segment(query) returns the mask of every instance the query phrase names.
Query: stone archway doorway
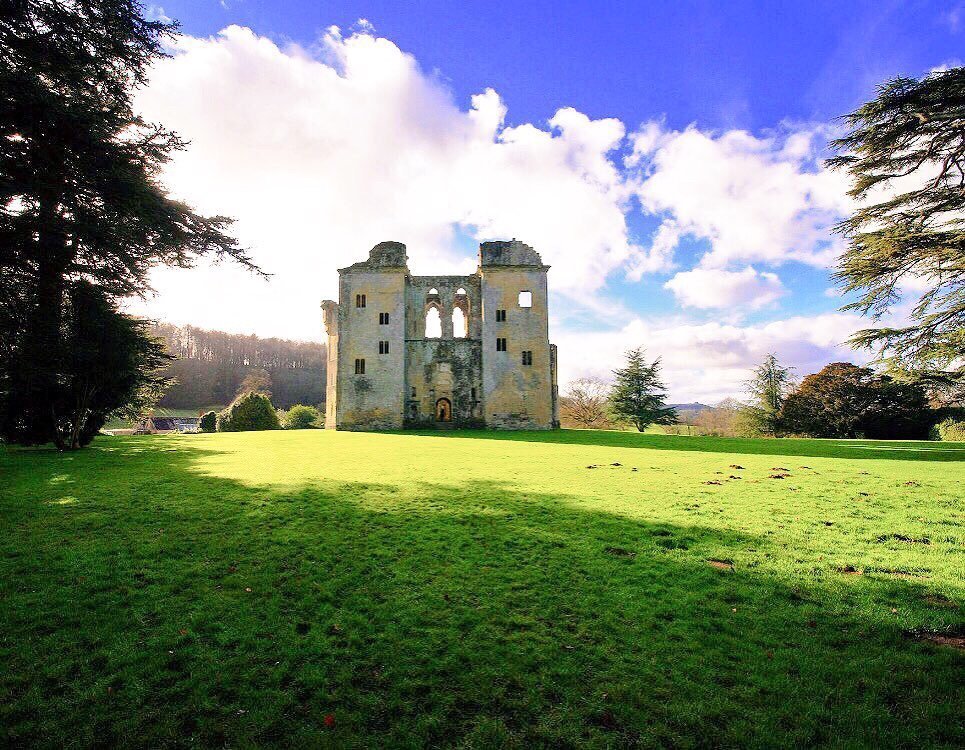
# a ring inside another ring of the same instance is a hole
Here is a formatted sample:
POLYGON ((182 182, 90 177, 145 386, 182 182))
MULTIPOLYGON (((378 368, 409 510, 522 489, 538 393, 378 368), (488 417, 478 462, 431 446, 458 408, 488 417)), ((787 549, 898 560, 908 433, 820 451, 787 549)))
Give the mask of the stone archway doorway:
POLYGON ((441 398, 437 400, 435 410, 436 422, 451 422, 452 416, 452 408, 450 400, 447 398, 441 398))

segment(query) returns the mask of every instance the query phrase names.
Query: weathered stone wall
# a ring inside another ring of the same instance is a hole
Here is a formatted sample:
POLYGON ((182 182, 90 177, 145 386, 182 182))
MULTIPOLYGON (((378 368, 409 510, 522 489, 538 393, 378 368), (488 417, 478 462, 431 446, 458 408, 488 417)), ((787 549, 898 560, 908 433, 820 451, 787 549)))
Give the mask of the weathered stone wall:
POLYGON ((405 361, 405 316, 404 295, 406 279, 405 269, 388 266, 368 267, 362 263, 340 271, 339 348, 336 424, 339 429, 398 429, 402 427, 405 361), (355 374, 355 362, 358 358, 365 361, 365 374, 355 374), (380 353, 379 341, 389 341, 389 353, 380 353), (364 293, 366 300, 365 307, 356 306, 356 297, 364 293), (389 313, 388 325, 380 324, 380 313, 389 313))
POLYGON ((435 307, 440 312, 443 339, 460 338, 453 329, 452 315, 457 305, 468 319, 468 334, 465 338, 479 339, 481 334, 480 283, 479 275, 467 276, 409 276, 406 288, 406 311, 407 319, 406 336, 407 340, 425 339, 425 318, 430 307, 435 307), (465 290, 465 295, 456 294, 461 289, 465 290), (429 294, 434 288, 437 294, 429 294))
POLYGON ((511 429, 546 429, 558 426, 555 352, 548 343, 547 268, 532 248, 516 241, 490 242, 480 245, 480 269, 470 276, 409 276, 404 244, 388 241, 374 246, 367 260, 340 270, 339 304, 327 300, 323 305, 330 357, 326 426, 341 429, 389 429, 436 426, 440 402, 447 407, 447 423, 457 426, 486 426, 511 429), (431 308, 440 312, 441 338, 426 338, 426 314, 431 308), (465 331, 453 331, 453 311, 459 308, 465 316, 465 331), (519 292, 532 294, 532 307, 520 306, 519 292), (355 360, 365 359, 365 374, 355 373, 355 360), (366 294, 365 308, 356 306, 357 294, 366 294), (497 338, 506 338, 506 351, 497 351, 497 338), (496 310, 506 310, 506 320, 496 321, 496 310), (523 352, 532 352, 532 363, 523 363, 523 352), (388 341, 388 353, 380 352, 379 341, 388 341), (389 323, 380 323, 380 313, 388 313, 389 323))
POLYGON ((484 243, 481 266, 483 309, 483 388, 484 416, 487 426, 510 429, 548 429, 554 426, 552 365, 548 337, 548 303, 546 267, 541 264, 532 266, 510 265, 510 262, 535 261, 522 243, 484 243), (521 307, 519 302, 520 291, 532 293, 532 307, 521 307), (523 351, 532 351, 532 365, 522 365, 523 351), (497 338, 506 338, 507 351, 497 351, 497 338), (497 321, 495 310, 506 310, 506 321, 497 321), (487 254, 486 246, 500 244, 500 254, 492 250, 487 254), (488 257, 492 264, 485 264, 488 257))
POLYGON ((481 408, 482 378, 480 343, 478 339, 424 339, 407 341, 407 410, 405 422, 406 427, 432 427, 436 425, 436 409, 439 399, 447 398, 452 408, 452 422, 454 426, 477 427, 483 424, 481 408))
POLYGON ((326 410, 325 419, 325 429, 335 429, 337 424, 338 385, 339 353, 339 305, 333 300, 324 300, 322 304, 323 321, 328 339, 327 352, 326 410))

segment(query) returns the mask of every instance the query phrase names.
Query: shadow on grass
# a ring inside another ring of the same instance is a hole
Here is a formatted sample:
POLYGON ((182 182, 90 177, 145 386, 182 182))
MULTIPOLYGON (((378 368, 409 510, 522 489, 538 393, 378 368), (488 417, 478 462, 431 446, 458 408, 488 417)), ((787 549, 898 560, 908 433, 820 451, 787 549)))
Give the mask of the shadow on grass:
POLYGON ((549 431, 507 431, 485 430, 429 431, 400 431, 393 434, 498 440, 630 448, 739 454, 776 455, 860 459, 876 459, 930 461, 965 461, 965 444, 922 441, 891 441, 778 438, 724 438, 718 437, 662 435, 626 431, 561 429, 549 431))
POLYGON ((406 485, 325 482, 258 487, 199 473, 199 462, 216 451, 152 441, 110 444, 71 456, 39 451, 0 451, 5 486, 0 498, 0 724, 10 745, 248 746, 401 746, 532 747, 670 745, 953 745, 962 740, 952 693, 962 663, 955 652, 906 641, 887 608, 913 609, 924 622, 946 622, 958 612, 929 609, 922 601, 924 586, 871 580, 839 582, 759 566, 720 571, 707 560, 726 562, 736 551, 756 551, 763 562, 789 552, 765 538, 724 529, 647 522, 579 508, 578 498, 518 491, 499 482, 406 485))

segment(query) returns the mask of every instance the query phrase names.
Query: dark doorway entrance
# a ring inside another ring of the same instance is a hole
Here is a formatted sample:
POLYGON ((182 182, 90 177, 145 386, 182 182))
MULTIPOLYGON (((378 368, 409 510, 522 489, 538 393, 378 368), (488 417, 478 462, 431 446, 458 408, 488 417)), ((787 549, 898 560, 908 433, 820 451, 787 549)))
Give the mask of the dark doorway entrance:
POLYGON ((446 398, 439 398, 436 403, 436 422, 450 422, 452 418, 452 409, 451 402, 446 398))

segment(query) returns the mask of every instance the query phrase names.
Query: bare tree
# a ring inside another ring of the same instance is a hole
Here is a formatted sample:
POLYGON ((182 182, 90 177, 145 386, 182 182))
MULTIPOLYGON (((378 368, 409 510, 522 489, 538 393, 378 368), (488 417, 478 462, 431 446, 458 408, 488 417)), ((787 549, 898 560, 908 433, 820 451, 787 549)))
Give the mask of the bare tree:
POLYGON ((612 427, 613 423, 609 415, 609 407, 608 403, 611 386, 601 378, 593 377, 584 377, 572 382, 560 400, 561 415, 564 422, 573 426, 602 429, 612 427))

